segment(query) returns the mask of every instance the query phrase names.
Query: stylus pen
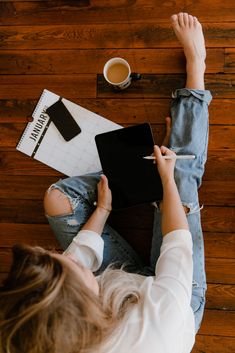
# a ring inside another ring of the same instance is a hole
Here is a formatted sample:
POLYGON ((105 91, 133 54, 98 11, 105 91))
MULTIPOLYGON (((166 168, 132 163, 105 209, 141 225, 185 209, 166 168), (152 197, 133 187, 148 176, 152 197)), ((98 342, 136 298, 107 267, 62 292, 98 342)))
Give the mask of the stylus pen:
MULTIPOLYGON (((195 159, 196 156, 194 155, 174 155, 170 156, 163 156, 163 158, 167 160, 174 159, 195 159)), ((154 156, 146 156, 142 158, 144 158, 145 159, 150 160, 154 160, 157 158, 154 156)))

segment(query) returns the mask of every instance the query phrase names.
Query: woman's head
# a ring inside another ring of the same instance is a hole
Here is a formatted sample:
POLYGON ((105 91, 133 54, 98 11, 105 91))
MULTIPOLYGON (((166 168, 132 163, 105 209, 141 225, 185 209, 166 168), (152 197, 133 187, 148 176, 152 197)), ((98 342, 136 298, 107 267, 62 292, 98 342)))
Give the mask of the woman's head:
POLYGON ((13 262, 8 276, 0 290, 0 351, 10 353, 28 352, 32 353, 51 352, 78 352, 101 341, 104 325, 106 321, 104 312, 98 296, 98 286, 94 276, 87 270, 62 255, 51 253, 39 247, 21 246, 14 246, 13 251, 13 262))

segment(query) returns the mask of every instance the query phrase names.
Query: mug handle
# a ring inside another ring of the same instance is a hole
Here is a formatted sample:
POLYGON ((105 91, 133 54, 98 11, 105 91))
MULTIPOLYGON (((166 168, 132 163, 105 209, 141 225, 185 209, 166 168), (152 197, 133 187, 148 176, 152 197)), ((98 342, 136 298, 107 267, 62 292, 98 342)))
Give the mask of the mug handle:
POLYGON ((140 75, 142 74, 136 73, 131 73, 131 75, 130 76, 133 81, 140 80, 142 76, 140 75))

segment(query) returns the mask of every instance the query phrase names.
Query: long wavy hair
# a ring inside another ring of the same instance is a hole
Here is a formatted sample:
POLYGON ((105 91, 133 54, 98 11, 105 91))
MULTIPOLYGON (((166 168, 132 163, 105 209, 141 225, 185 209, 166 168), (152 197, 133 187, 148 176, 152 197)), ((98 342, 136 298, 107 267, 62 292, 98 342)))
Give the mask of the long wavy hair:
POLYGON ((61 260, 50 252, 38 247, 22 245, 13 246, 13 262, 9 273, 0 290, 0 353, 69 353, 88 352, 104 343, 114 331, 120 329, 120 324, 131 308, 139 302, 141 297, 135 277, 122 270, 107 268, 98 279, 100 290, 99 296, 95 295, 75 273, 61 260))

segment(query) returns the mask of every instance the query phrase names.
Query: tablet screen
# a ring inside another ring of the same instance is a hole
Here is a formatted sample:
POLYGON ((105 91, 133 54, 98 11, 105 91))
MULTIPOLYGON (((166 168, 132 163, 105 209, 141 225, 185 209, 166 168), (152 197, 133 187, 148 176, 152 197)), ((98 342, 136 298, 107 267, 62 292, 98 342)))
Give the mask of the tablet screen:
POLYGON ((103 173, 107 176, 113 199, 113 209, 124 208, 147 202, 151 202, 162 199, 162 186, 159 174, 158 174, 156 165, 150 160, 143 159, 144 156, 151 155, 153 152, 154 141, 150 125, 147 123, 137 125, 112 131, 107 133, 100 134, 95 137, 97 147, 103 171, 103 173))

